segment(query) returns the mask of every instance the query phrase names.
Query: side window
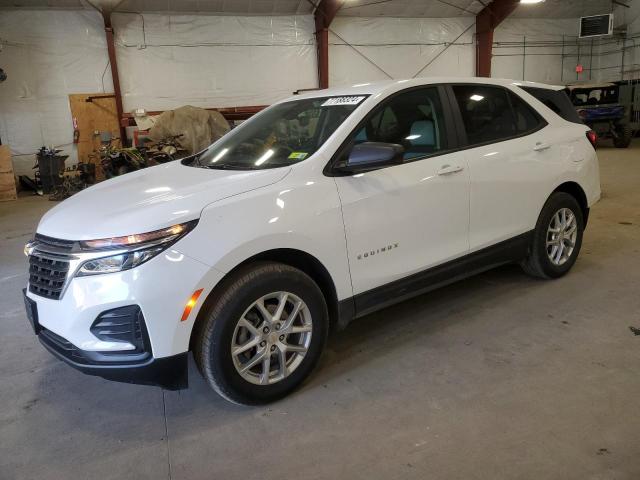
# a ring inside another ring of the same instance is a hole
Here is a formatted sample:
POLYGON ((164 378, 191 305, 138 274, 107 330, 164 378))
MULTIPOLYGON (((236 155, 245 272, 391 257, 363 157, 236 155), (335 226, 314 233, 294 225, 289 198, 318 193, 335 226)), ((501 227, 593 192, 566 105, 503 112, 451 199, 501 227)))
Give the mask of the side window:
POLYGON ((509 92, 509 96, 511 100, 516 122, 516 128, 518 133, 525 133, 530 132, 539 128, 542 122, 539 116, 526 102, 513 92, 509 92))
POLYGON ((454 85, 452 87, 461 113, 469 144, 477 144, 505 139, 518 134, 513 113, 509 101, 507 90, 503 88, 483 85, 454 85))
POLYGON ((363 127, 356 132, 353 138, 354 144, 365 142, 380 142, 400 144, 404 146, 405 150, 404 158, 408 160, 426 156, 447 148, 443 111, 438 92, 437 87, 429 87, 409 91, 398 95, 384 103, 367 118, 363 127))

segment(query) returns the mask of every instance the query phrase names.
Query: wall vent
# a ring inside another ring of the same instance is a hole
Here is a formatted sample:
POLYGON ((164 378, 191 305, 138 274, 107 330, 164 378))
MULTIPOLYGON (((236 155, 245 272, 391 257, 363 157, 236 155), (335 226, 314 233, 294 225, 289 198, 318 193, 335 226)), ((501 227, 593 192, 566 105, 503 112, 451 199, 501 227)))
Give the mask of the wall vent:
POLYGON ((609 35, 613 34, 613 14, 606 14, 604 15, 599 15, 583 17, 580 18, 580 29, 579 38, 585 38, 609 35))

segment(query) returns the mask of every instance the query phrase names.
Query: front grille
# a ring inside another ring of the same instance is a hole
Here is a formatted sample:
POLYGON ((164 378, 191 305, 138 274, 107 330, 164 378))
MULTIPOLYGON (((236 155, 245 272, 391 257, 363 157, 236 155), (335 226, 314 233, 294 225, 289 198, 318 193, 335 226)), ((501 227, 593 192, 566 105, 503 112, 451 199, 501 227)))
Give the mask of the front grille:
POLYGON ((29 258, 29 286, 30 292, 43 297, 53 299, 59 299, 61 295, 69 268, 69 262, 62 258, 58 260, 53 260, 52 258, 39 256, 36 251, 29 258))
POLYGON ((74 241, 56 239, 42 235, 36 234, 35 238, 37 245, 29 258, 29 291, 42 297, 58 300, 61 296, 65 285, 69 268, 68 253, 73 249, 74 241))

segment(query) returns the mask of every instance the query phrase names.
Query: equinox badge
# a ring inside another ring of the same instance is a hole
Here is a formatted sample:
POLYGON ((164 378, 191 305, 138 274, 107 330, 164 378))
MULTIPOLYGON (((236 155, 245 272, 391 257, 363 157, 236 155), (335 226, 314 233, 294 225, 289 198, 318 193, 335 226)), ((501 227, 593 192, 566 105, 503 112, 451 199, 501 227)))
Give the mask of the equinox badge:
POLYGON ((383 253, 388 252, 393 249, 398 248, 399 244, 398 243, 394 243, 383 247, 360 254, 358 254, 357 259, 359 260, 383 253))

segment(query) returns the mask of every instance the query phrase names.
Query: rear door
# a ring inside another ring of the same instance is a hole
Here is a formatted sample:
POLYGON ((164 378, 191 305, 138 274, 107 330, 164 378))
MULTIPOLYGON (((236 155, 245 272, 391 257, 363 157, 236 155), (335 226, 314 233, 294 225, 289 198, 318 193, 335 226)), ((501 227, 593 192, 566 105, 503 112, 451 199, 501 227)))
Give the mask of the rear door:
POLYGON ((546 130, 547 122, 521 98, 509 89, 496 85, 467 84, 451 86, 453 102, 458 108, 459 124, 463 139, 470 178, 470 219, 469 234, 470 250, 474 251, 517 236, 533 229, 541 208, 553 182, 553 172, 557 170, 554 166, 553 155, 557 153, 557 148, 546 130))

